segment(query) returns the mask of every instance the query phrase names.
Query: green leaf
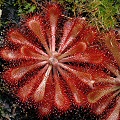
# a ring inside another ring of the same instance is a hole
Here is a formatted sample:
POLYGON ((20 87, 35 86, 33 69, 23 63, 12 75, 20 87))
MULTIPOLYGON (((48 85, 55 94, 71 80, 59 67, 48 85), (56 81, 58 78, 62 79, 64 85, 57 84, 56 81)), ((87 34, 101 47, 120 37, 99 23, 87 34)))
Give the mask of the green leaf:
POLYGON ((36 8, 36 6, 32 5, 34 6, 31 6, 28 12, 31 13, 29 12, 34 12, 36 8))
POLYGON ((32 4, 28 3, 26 4, 24 9, 26 9, 26 10, 30 8, 32 6, 30 5, 32 4))

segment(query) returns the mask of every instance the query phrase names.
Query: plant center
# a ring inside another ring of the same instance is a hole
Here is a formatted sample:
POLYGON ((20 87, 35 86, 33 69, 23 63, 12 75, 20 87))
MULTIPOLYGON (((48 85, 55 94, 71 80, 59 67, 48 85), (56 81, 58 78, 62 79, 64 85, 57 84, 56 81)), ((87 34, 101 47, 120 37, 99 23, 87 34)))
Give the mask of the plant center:
POLYGON ((49 64, 50 64, 54 66, 56 66, 58 63, 58 58, 57 60, 58 53, 57 52, 53 52, 50 58, 49 59, 49 64))

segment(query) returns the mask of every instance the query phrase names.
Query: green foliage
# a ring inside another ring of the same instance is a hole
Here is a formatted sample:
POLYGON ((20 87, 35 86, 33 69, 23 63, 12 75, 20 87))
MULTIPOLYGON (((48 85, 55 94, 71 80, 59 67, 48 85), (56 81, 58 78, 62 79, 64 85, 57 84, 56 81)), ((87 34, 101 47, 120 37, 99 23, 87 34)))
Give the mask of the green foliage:
POLYGON ((35 11, 36 9, 36 5, 34 4, 31 3, 33 2, 30 3, 25 0, 20 1, 22 0, 17 0, 17 2, 13 5, 16 6, 17 4, 18 8, 18 15, 21 15, 28 14, 35 11))
POLYGON ((104 28, 102 29, 107 29, 112 28, 114 27, 116 23, 116 19, 115 16, 120 13, 120 2, 118 2, 115 4, 114 5, 114 0, 95 0, 91 2, 90 3, 88 7, 88 11, 93 11, 91 16, 91 20, 93 24, 94 23, 98 26, 102 25, 100 26, 104 28))
POLYGON ((91 24, 92 22, 92 24, 97 26, 99 30, 100 29, 103 28, 101 29, 108 30, 110 28, 114 28, 114 27, 117 23, 116 17, 119 13, 120 15, 120 1, 116 0, 88 0, 90 1, 84 0, 68 0, 62 1, 64 0, 57 0, 62 4, 63 4, 67 10, 71 10, 73 12, 74 16, 82 15, 81 16, 83 15, 81 14, 87 13, 87 20, 88 18, 91 24), (70 6, 66 5, 66 7, 65 4, 73 4, 70 6))
POLYGON ((79 1, 81 0, 58 0, 59 3, 63 5, 66 10, 72 13, 73 13, 74 16, 77 16, 77 13, 80 11, 78 9, 81 4, 82 3, 84 3, 82 1, 84 0, 79 1))
POLYGON ((0 0, 0 8, 2 6, 5 0, 0 0))

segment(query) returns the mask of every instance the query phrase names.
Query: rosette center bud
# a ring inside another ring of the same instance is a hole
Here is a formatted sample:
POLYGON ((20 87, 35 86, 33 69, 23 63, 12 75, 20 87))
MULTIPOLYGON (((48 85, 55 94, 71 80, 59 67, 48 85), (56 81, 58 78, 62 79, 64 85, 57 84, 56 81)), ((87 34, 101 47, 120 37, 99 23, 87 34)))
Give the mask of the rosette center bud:
POLYGON ((58 58, 57 60, 58 54, 57 52, 53 52, 49 59, 49 64, 50 64, 54 66, 56 66, 58 63, 58 58))

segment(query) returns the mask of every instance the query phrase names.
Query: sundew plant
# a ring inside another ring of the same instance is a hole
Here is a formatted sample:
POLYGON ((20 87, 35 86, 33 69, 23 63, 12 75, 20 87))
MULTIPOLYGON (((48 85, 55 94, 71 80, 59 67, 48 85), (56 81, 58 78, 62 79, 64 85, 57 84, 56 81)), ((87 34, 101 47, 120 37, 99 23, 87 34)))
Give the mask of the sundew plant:
POLYGON ((119 1, 99 0, 88 1, 82 0, 78 1, 66 0, 65 1, 57 0, 47 1, 33 0, 29 2, 26 0, 19 0, 15 1, 10 0, 6 1, 0 1, 2 13, 1 20, 1 45, 0 49, 1 63, 1 75, 0 92, 1 90, 0 98, 1 104, 0 111, 1 119, 32 119, 51 119, 49 120, 58 119, 81 119, 89 120, 87 119, 114 120, 120 120, 120 104, 119 106, 120 98, 120 48, 119 17, 119 10, 120 6, 119 1))

